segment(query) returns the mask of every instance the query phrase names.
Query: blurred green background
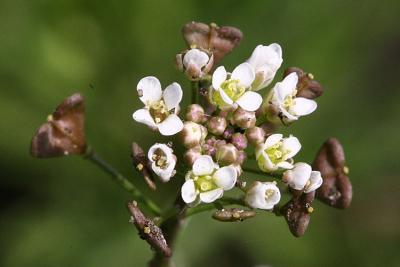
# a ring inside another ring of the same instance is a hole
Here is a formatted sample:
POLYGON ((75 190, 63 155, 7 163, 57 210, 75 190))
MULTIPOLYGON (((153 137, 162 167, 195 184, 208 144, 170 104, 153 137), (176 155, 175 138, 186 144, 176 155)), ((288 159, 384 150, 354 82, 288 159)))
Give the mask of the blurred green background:
MULTIPOLYGON (((324 140, 334 135, 344 144, 354 190, 354 199, 351 208, 342 212, 316 202, 311 224, 305 235, 299 239, 292 237, 283 219, 266 213, 243 223, 222 223, 212 220, 209 213, 194 216, 179 238, 174 259, 178 266, 254 266, 262 263, 277 266, 400 266, 400 192, 399 169, 400 61, 399 1, 316 1, 174 1, 0 0, 0 159, 1 169, 0 192, 0 266, 144 266, 153 253, 128 222, 129 216, 123 203, 131 197, 111 182, 106 174, 79 157, 40 160, 31 158, 28 152, 31 137, 46 117, 63 98, 77 91, 83 92, 87 100, 87 138, 100 154, 124 173, 133 177, 130 159, 130 144, 134 139, 147 148, 156 140, 167 141, 132 121, 131 113, 141 105, 136 96, 135 86, 139 79, 148 75, 157 75, 164 87, 176 80, 188 91, 189 84, 172 64, 175 54, 185 48, 180 32, 181 25, 192 20, 236 26, 244 32, 244 38, 240 46, 222 62, 229 70, 249 57, 256 44, 281 43, 285 60, 276 80, 280 80, 283 69, 289 66, 299 66, 313 73, 326 89, 315 113, 302 119, 286 131, 300 138, 304 148, 296 159, 310 162, 324 140)), ((175 198, 179 181, 161 187, 158 193, 149 193, 158 203, 167 205, 175 198)), ((136 177, 137 184, 147 192, 143 182, 136 177)), ((184 104, 188 103, 190 94, 186 94, 184 104)))

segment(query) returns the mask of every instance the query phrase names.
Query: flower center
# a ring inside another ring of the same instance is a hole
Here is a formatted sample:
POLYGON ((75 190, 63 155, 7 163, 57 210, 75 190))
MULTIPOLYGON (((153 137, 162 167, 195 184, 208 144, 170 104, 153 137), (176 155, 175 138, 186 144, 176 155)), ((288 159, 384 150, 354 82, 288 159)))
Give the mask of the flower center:
POLYGON ((274 195, 274 190, 270 189, 267 189, 265 192, 265 199, 268 200, 274 195))
POLYGON ((156 123, 160 123, 166 119, 170 114, 170 112, 167 108, 163 99, 158 101, 154 102, 149 105, 149 111, 151 115, 154 119, 156 123))
POLYGON ((295 102, 296 94, 297 94, 297 90, 294 90, 292 94, 291 95, 287 95, 283 101, 283 107, 287 110, 289 110, 290 107, 294 106, 295 102))
POLYGON ((274 145, 266 149, 265 148, 265 152, 273 163, 276 164, 282 161, 283 161, 284 156, 290 152, 289 150, 283 151, 282 146, 282 142, 279 142, 274 145))
MULTIPOLYGON (((239 80, 228 79, 223 82, 220 87, 225 93, 228 97, 234 101, 237 101, 245 92, 245 87, 239 85, 239 80)), ((225 103, 222 98, 219 92, 218 91, 214 91, 212 98, 214 103, 217 103, 217 105, 222 105, 225 103)))
POLYGON ((167 157, 163 150, 158 148, 158 149, 155 150, 153 155, 152 156, 152 160, 155 162, 156 166, 165 169, 167 167, 168 167, 167 161, 167 157))
POLYGON ((194 178, 196 189, 200 191, 200 192, 204 192, 212 190, 217 188, 217 187, 212 178, 213 177, 209 175, 205 175, 203 176, 198 176, 194 178))

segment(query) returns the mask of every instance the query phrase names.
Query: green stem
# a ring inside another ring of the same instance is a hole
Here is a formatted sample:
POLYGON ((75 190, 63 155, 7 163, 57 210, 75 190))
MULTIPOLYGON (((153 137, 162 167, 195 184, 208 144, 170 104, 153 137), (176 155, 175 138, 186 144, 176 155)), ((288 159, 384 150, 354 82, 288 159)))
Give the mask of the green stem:
POLYGON ((194 104, 198 103, 199 87, 199 83, 196 81, 191 81, 191 91, 192 89, 191 103, 194 104))
POLYGON ((84 158, 89 160, 112 177, 113 181, 115 182, 125 190, 133 195, 136 201, 139 202, 155 215, 159 216, 161 214, 161 210, 158 205, 153 202, 142 194, 136 187, 133 183, 126 178, 109 164, 105 161, 89 147, 88 148, 84 158))
POLYGON ((265 177, 265 175, 280 179, 281 177, 281 175, 280 174, 272 173, 267 173, 262 171, 262 170, 254 168, 248 167, 244 167, 242 168, 244 172, 248 172, 260 175, 264 175, 265 177))

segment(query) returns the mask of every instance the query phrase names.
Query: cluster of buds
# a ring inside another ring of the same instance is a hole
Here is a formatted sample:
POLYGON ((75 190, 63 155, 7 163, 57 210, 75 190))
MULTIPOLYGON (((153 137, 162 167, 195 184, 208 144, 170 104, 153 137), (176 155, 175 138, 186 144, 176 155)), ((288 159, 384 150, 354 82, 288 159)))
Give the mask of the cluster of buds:
MULTIPOLYGON (((212 217, 223 222, 241 221, 256 216, 256 210, 269 211, 285 218, 293 235, 300 236, 304 234, 310 222, 310 215, 313 211, 312 203, 316 198, 333 207, 343 209, 349 207, 352 197, 352 190, 342 146, 336 139, 332 138, 325 142, 311 166, 305 162, 296 162, 294 158, 300 152, 302 147, 299 139, 293 135, 285 136, 279 132, 279 127, 285 127, 314 112, 317 108, 316 98, 322 95, 323 89, 312 74, 293 66, 284 71, 283 80, 277 82, 267 92, 263 92, 273 81, 283 61, 283 53, 280 44, 258 45, 246 60, 238 65, 232 72, 227 72, 224 66, 217 66, 220 60, 237 46, 243 37, 241 31, 233 27, 191 22, 184 26, 182 32, 188 48, 176 56, 177 68, 186 75, 193 86, 191 91, 174 82, 162 90, 160 81, 154 76, 143 77, 137 84, 137 94, 144 107, 133 112, 133 119, 164 136, 178 136, 179 141, 165 143, 157 142, 145 152, 136 142, 132 146, 132 156, 134 165, 151 189, 157 190, 155 176, 164 183, 177 178, 181 183, 179 199, 183 204, 182 210, 213 202, 218 209, 212 217), (192 102, 185 110, 184 116, 180 115, 180 103, 187 91, 192 93, 192 102), (236 186, 241 192, 240 198, 223 198, 225 191, 233 190, 236 186), (182 157, 175 156, 172 144, 181 144, 185 150, 182 157), (283 186, 292 197, 286 204, 280 205, 283 186), (231 204, 243 205, 245 209, 223 207, 231 204), (248 178, 252 183, 246 187, 248 178)), ((39 129, 32 140, 31 155, 42 158, 75 154, 82 155, 88 153, 84 132, 84 102, 81 94, 75 94, 65 100, 39 129)), ((140 235, 162 254, 170 256, 171 252, 160 228, 137 208, 137 202, 132 202, 128 206, 140 235)), ((113 175, 113 170, 100 163, 113 175)))

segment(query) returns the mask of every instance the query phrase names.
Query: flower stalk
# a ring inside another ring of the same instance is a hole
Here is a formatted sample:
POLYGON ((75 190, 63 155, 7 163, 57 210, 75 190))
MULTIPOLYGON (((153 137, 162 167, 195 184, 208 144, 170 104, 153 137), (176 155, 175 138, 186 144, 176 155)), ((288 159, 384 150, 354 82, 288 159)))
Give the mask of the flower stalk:
POLYGON ((137 187, 113 167, 103 159, 89 146, 84 155, 84 158, 88 160, 105 172, 109 174, 114 182, 115 182, 126 191, 132 195, 136 201, 140 203, 151 212, 158 217, 161 213, 161 210, 158 205, 143 195, 137 187))

